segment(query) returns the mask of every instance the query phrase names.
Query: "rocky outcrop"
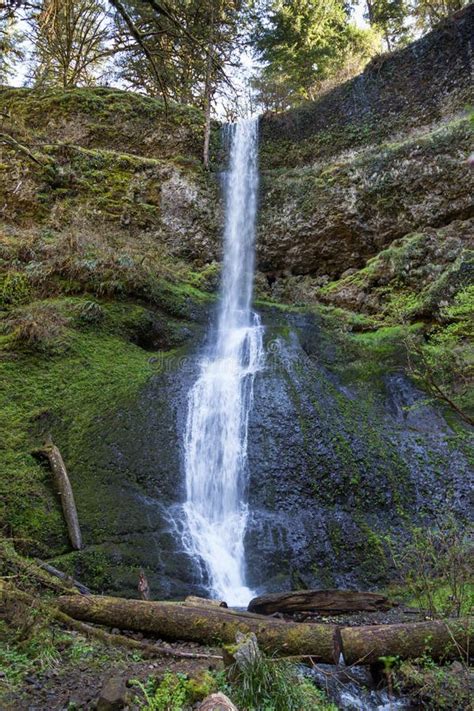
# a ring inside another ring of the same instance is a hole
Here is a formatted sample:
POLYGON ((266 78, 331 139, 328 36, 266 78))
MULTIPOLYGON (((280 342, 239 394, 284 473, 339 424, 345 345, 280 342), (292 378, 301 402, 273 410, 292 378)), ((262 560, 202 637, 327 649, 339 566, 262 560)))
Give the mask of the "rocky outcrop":
POLYGON ((260 121, 261 205, 258 244, 258 266, 273 280, 283 274, 324 276, 334 279, 349 269, 358 269, 393 241, 415 231, 445 226, 454 220, 473 217, 472 195, 474 175, 468 164, 472 141, 468 107, 473 103, 472 74, 474 6, 469 5, 429 34, 402 50, 373 60, 361 75, 330 91, 314 102, 280 114, 265 114, 260 121))
POLYGON ((469 515, 471 478, 468 449, 462 435, 448 425, 439 409, 426 403, 426 395, 416 389, 403 373, 403 348, 388 335, 382 350, 383 335, 366 347, 356 338, 335 340, 309 315, 277 316, 267 315, 267 368, 257 377, 249 431, 250 517, 246 543, 250 587, 262 592, 308 587, 373 588, 382 585, 390 574, 390 563, 385 556, 383 536, 390 535, 395 544, 404 540, 407 528, 422 519, 426 525, 447 508, 461 518, 469 515))
POLYGON ((331 282, 327 275, 314 277, 310 275, 282 276, 275 278, 269 287, 261 279, 261 287, 266 295, 291 303, 306 304, 322 303, 347 310, 359 315, 366 314, 380 320, 388 319, 397 322, 402 316, 405 321, 424 318, 430 320, 437 318, 444 307, 451 302, 454 295, 472 282, 474 270, 474 221, 470 220, 456 220, 442 228, 429 228, 408 235, 394 242, 371 259, 360 269, 350 268, 343 273, 340 279, 331 282))
POLYGON ((92 149, 102 149, 159 159, 175 159, 180 156, 185 160, 200 159, 204 121, 203 113, 194 107, 172 104, 167 110, 161 100, 134 93, 103 87, 93 87, 62 90, 56 87, 45 91, 20 88, 2 87, 0 91, 1 118, 4 129, 34 138, 36 146, 48 144, 74 145, 92 149))
POLYGON ((346 157, 328 164, 323 163, 282 172, 263 171, 257 252, 259 269, 267 273, 327 275, 334 279, 350 268, 362 268, 367 260, 394 241, 415 230, 445 225, 458 218, 473 216, 472 193, 474 186, 474 175, 467 162, 471 140, 471 128, 467 119, 458 119, 425 134, 411 135, 403 141, 365 150, 354 157, 346 157))
POLYGON ((169 256, 202 265, 216 258, 220 252, 221 213, 218 180, 204 171, 197 155, 201 151, 202 119, 200 112, 189 107, 173 107, 165 114, 162 102, 135 94, 102 88, 69 90, 54 90, 44 93, 29 89, 0 89, 1 130, 23 146, 32 146, 32 159, 10 144, 1 144, 0 181, 0 219, 7 228, 33 228, 61 232, 71 228, 75 233, 108 234, 110 240, 127 240, 139 252, 144 242, 153 242, 169 256))
POLYGON ((326 303, 361 313, 397 318, 397 309, 404 307, 412 318, 432 318, 451 301, 451 297, 474 280, 474 219, 463 221, 454 221, 445 228, 424 230, 394 242, 369 262, 364 269, 357 271, 314 291, 313 296, 326 303))

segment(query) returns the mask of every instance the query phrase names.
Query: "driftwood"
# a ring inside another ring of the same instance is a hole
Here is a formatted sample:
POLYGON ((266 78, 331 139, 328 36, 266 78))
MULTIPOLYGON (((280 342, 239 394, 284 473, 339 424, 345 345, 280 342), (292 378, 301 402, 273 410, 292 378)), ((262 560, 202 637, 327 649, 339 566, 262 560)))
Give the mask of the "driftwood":
POLYGON ((76 506, 72 489, 67 471, 59 449, 49 439, 43 448, 34 452, 36 456, 44 456, 48 459, 55 481, 58 490, 72 548, 79 551, 82 547, 82 539, 76 506))
POLYGON ((385 596, 377 593, 340 590, 303 590, 291 592, 268 594, 252 599, 247 608, 251 612, 268 615, 278 612, 287 613, 302 611, 313 612, 346 613, 360 611, 385 611, 396 605, 388 600, 385 596))
POLYGON ((227 602, 223 601, 212 599, 203 598, 191 595, 186 597, 184 603, 186 606, 195 607, 213 607, 228 608, 227 602))
POLYGON ((238 632, 254 632, 260 645, 269 652, 287 655, 299 654, 313 656, 315 660, 330 663, 337 661, 340 651, 335 625, 297 623, 263 617, 249 613, 241 613, 218 607, 208 607, 196 608, 177 603, 140 601, 98 596, 78 596, 60 596, 58 603, 60 610, 73 618, 115 627, 156 634, 163 638, 195 641, 206 644, 223 643, 233 644, 238 632))
POLYGON ((344 660, 347 665, 356 663, 369 664, 376 663, 382 656, 396 656, 402 659, 415 658, 420 657, 425 653, 435 660, 469 656, 469 639, 474 631, 474 622, 470 620, 433 620, 433 621, 354 627, 346 627, 340 630, 344 660))

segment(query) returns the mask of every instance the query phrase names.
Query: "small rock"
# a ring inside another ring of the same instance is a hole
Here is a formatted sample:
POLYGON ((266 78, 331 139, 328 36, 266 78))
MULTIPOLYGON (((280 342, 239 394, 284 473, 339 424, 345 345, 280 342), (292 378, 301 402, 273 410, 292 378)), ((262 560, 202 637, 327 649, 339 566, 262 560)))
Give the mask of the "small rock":
POLYGON ((238 711, 237 707, 236 707, 228 697, 221 692, 212 694, 204 699, 198 707, 197 706, 198 711, 238 711))
POLYGON ((117 711, 126 707, 129 699, 129 693, 126 686, 126 681, 123 677, 115 676, 109 678, 104 684, 96 706, 97 711, 117 711))

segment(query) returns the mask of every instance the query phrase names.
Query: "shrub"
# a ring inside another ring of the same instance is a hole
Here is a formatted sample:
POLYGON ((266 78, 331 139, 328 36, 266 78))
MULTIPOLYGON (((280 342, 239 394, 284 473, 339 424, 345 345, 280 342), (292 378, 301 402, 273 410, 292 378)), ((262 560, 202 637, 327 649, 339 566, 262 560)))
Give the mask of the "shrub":
POLYGON ((0 308, 4 308, 10 306, 15 306, 27 302, 30 296, 31 290, 28 278, 23 272, 9 272, 4 274, 0 275, 0 308))
POLYGON ((294 664, 267 657, 260 652, 240 661, 232 670, 230 676, 233 680, 230 686, 229 695, 238 707, 251 711, 306 711, 310 709, 317 711, 337 711, 336 707, 325 700, 324 694, 320 691, 309 681, 300 677, 294 664))
POLYGON ((53 304, 39 303, 17 310, 6 322, 6 331, 11 334, 11 342, 13 346, 41 352, 55 352, 63 350, 66 346, 66 327, 69 321, 53 304))
POLYGON ((154 679, 150 678, 145 685, 138 681, 133 683, 142 691, 145 700, 140 706, 141 711, 183 711, 185 705, 189 700, 188 680, 185 674, 167 672, 164 676, 162 681, 157 685, 154 679))
POLYGON ((87 300, 77 305, 76 312, 76 317, 79 324, 85 325, 98 324, 104 317, 104 311, 100 304, 92 300, 87 300))
POLYGON ((436 665, 432 660, 424 658, 419 660, 402 662, 394 673, 394 686, 403 693, 408 693, 412 698, 420 703, 420 707, 433 710, 460 711, 471 708, 470 679, 470 671, 467 665, 457 662, 447 666, 436 665))
POLYGON ((470 286, 457 293, 451 304, 442 308, 440 312, 443 323, 433 328, 426 338, 413 333, 404 338, 408 359, 408 370, 413 379, 434 398, 441 401, 455 411, 464 420, 470 424, 474 424, 474 404, 472 394, 472 386, 474 379, 474 365, 471 344, 473 334, 473 325, 472 314, 474 306, 474 287, 470 286))
POLYGON ((426 610, 430 616, 460 616, 469 612, 474 600, 473 574, 474 552, 471 533, 462 527, 451 514, 447 514, 432 528, 413 527, 411 531, 411 540, 399 550, 390 544, 392 557, 404 587, 420 608, 426 610))

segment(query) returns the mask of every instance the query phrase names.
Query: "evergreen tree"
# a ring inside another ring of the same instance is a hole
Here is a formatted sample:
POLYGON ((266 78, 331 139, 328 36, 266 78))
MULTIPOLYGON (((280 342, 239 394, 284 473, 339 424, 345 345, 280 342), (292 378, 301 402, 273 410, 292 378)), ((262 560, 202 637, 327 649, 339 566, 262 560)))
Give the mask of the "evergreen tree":
POLYGON ((321 82, 339 73, 350 57, 358 56, 361 64, 372 56, 375 50, 376 42, 373 31, 358 28, 350 22, 350 12, 343 0, 273 0, 261 15, 254 36, 256 49, 265 66, 255 82, 262 98, 267 87, 267 96, 263 103, 269 104, 273 95, 277 109, 307 99, 313 99, 318 91, 321 82))
POLYGON ((23 52, 21 44, 23 38, 21 33, 18 29, 14 17, 4 17, 0 19, 0 85, 7 84, 14 75, 16 64, 23 59, 23 52))
POLYGON ((414 16, 417 27, 423 32, 428 32, 436 26, 440 22, 454 13, 460 10, 468 4, 469 0, 414 0, 412 7, 412 11, 414 16))

